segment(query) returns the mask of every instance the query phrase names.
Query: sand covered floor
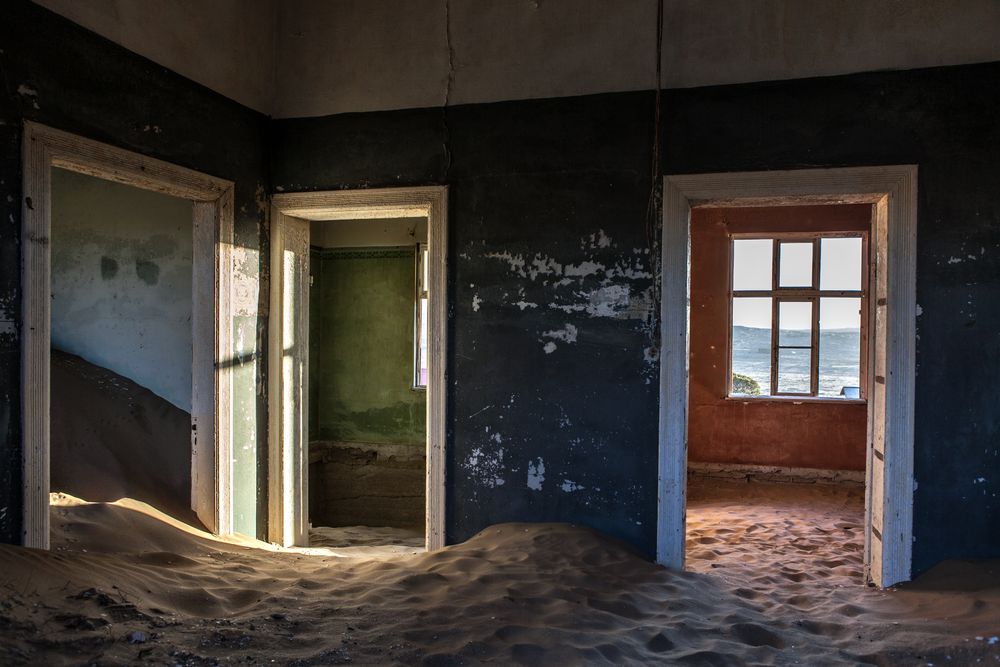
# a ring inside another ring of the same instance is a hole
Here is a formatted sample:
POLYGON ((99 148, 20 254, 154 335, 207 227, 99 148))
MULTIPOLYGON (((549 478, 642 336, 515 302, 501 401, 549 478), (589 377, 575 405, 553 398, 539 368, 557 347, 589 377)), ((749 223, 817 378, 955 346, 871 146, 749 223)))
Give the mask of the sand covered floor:
POLYGON ((424 551, 425 540, 423 532, 411 529, 391 527, 350 526, 340 527, 331 527, 320 526, 309 528, 309 543, 311 547, 334 549, 345 555, 361 556, 370 555, 415 554, 424 551))
POLYGON ((667 664, 1000 664, 1000 576, 997 562, 950 562, 893 592, 874 591, 860 585, 858 500, 813 489, 812 510, 796 516, 766 493, 747 505, 717 492, 702 496, 692 488, 690 571, 676 574, 650 564, 623 545, 582 528, 561 524, 508 524, 491 527, 469 541, 438 552, 356 558, 312 548, 306 553, 270 548, 251 541, 220 541, 135 501, 87 504, 65 495, 54 497, 52 552, 0 546, 0 664, 284 664, 536 664, 541 665, 662 663, 667 664))

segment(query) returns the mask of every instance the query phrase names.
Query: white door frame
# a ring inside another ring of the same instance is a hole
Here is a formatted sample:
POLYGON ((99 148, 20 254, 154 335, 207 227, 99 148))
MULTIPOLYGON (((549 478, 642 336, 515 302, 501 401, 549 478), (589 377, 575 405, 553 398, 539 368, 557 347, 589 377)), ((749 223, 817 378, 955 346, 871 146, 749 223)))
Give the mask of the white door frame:
POLYGON ((873 271, 870 326, 869 403, 869 431, 866 497, 865 561, 867 578, 882 588, 910 579, 913 535, 913 439, 915 370, 917 166, 916 165, 665 176, 663 212, 660 386, 658 469, 657 562, 679 570, 684 567, 686 494, 690 272, 690 224, 692 208, 845 203, 873 204, 873 271))
MULTIPOLYGON (((427 422, 426 441, 425 540, 427 550, 439 549, 445 542, 445 436, 447 285, 447 186, 414 187, 276 194, 272 197, 269 339, 269 540, 284 546, 308 546, 308 452, 296 451, 296 442, 308 443, 304 434, 308 408, 307 392, 302 384, 296 387, 283 387, 284 339, 298 341, 294 348, 295 366, 308 368, 308 327, 306 319, 283 312, 286 294, 285 271, 282 261, 285 234, 296 221, 315 221, 428 217, 428 270, 429 289, 427 422), (288 400, 289 391, 303 398, 298 401, 288 400), (290 414, 295 408, 296 403, 303 414, 290 414)), ((307 286, 293 298, 308 299, 307 286)))
POLYGON ((192 476, 191 504, 200 520, 214 533, 230 533, 231 518, 230 469, 231 428, 231 400, 232 320, 230 306, 233 230, 233 183, 26 120, 22 140, 23 178, 22 224, 22 302, 21 409, 23 465, 23 545, 43 549, 49 548, 50 412, 51 169, 57 167, 138 188, 155 191, 192 201, 194 239, 192 332, 204 332, 205 336, 194 335, 193 345, 192 476))

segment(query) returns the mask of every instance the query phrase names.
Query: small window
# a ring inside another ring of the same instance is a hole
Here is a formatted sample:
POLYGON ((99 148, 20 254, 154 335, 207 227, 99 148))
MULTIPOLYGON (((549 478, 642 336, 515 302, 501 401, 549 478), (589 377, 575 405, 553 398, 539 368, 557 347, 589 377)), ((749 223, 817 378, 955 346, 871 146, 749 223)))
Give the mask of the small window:
POLYGON ((732 262, 729 396, 864 398, 862 341, 866 339, 864 311, 866 300, 864 271, 866 246, 864 235, 818 235, 781 237, 733 238, 731 248, 732 262))
POLYGON ((428 277, 427 248, 426 244, 418 244, 416 250, 415 275, 416 281, 414 319, 414 377, 413 384, 414 388, 426 388, 428 380, 428 366, 427 362, 428 340, 428 277))

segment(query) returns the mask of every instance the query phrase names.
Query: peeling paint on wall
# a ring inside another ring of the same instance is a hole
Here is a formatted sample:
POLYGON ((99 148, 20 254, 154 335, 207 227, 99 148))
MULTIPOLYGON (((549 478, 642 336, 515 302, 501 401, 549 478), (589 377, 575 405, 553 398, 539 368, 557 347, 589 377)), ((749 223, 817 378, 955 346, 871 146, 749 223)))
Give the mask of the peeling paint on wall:
POLYGON ((527 469, 527 487, 532 490, 537 491, 541 491, 545 478, 545 467, 543 459, 540 457, 529 463, 527 469))

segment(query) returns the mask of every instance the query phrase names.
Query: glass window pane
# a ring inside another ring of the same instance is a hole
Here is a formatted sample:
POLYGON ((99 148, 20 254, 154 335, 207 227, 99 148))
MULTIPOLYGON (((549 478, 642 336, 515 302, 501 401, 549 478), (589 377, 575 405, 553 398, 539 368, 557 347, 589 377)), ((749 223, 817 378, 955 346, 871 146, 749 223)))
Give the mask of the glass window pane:
POLYGON ((820 255, 820 290, 862 290, 862 238, 826 238, 821 240, 820 255))
POLYGON ((860 298, 821 298, 820 303, 819 396, 842 396, 852 398, 860 398, 860 334, 861 318, 860 314, 861 302, 860 298))
POLYGON ((811 346, 812 332, 812 303, 800 301, 780 301, 778 305, 779 339, 778 346, 811 346))
POLYGON ((428 253, 427 246, 421 246, 421 255, 422 275, 421 292, 424 292, 428 291, 429 280, 428 279, 428 253))
POLYGON ((780 242, 779 247, 779 287, 812 287, 812 262, 813 242, 780 242))
POLYGON ((810 373, 811 353, 810 349, 778 349, 778 384, 777 389, 779 393, 809 394, 810 390, 810 373))
POLYGON ((428 376, 427 351, 428 325, 428 299, 423 297, 420 301, 420 328, 418 358, 418 386, 427 386, 428 376))
POLYGON ((733 299, 733 324, 731 342, 731 364, 733 375, 733 382, 731 389, 733 395, 770 395, 771 349, 771 332, 772 298, 749 298, 741 297, 733 299))
POLYGON ((733 241, 733 290, 770 290, 772 286, 772 263, 773 241, 769 239, 738 239, 733 241))

